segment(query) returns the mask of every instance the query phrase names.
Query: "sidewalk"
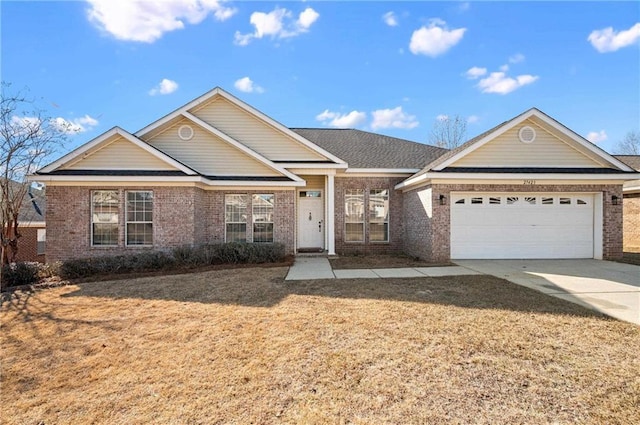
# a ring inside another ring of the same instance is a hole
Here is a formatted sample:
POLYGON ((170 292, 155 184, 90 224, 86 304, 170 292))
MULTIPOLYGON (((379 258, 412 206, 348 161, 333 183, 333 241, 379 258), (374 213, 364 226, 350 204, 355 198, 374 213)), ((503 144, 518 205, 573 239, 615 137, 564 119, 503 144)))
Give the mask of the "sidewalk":
POLYGON ((476 275, 482 273, 460 266, 435 267, 399 268, 363 269, 354 269, 332 270, 330 263, 326 257, 296 257, 294 264, 289 270, 285 280, 306 280, 325 279, 378 278, 400 278, 423 277, 453 276, 458 275, 476 275))

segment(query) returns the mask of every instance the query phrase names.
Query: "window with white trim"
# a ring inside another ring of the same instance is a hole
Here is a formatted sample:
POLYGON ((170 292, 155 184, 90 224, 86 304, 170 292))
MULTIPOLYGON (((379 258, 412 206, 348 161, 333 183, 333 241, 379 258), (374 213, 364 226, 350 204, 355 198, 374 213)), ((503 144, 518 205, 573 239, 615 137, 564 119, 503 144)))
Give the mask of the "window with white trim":
POLYGON ((350 242, 364 242, 364 189, 347 189, 345 192, 345 241, 350 242))
POLYGON ((369 240, 373 242, 389 242, 389 189, 371 189, 369 195, 369 240))
POLYGON ((274 240, 274 234, 273 230, 274 226, 273 219, 273 215, 275 198, 274 194, 252 194, 252 209, 253 231, 253 243, 272 243, 274 240))
POLYGON ((41 255, 45 254, 46 236, 46 229, 37 229, 37 255, 41 255))
POLYGON ((115 190, 97 190, 92 192, 91 212, 91 242, 92 246, 118 246, 119 209, 119 193, 115 190))
POLYGON ((248 201, 248 195, 244 194, 225 194, 225 242, 246 242, 247 205, 248 201))
POLYGON ((153 191, 126 191, 126 225, 125 229, 127 246, 153 246, 153 191))

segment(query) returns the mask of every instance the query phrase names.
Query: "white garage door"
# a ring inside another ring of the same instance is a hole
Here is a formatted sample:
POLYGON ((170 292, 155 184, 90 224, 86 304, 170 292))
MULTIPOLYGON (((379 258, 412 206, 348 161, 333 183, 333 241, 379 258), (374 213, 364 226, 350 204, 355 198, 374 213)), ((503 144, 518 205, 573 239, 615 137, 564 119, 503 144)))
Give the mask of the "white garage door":
POLYGON ((590 194, 490 193, 455 193, 451 193, 451 259, 460 259, 594 258, 594 196, 590 194))

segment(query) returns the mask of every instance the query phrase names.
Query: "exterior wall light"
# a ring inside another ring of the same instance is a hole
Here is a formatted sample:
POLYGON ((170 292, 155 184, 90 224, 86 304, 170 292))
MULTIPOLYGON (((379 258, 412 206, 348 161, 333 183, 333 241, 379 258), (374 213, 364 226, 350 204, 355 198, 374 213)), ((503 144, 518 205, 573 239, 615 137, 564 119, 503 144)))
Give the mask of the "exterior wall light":
POLYGON ((612 195, 611 199, 612 205, 619 205, 620 203, 620 198, 618 196, 614 195, 612 195))
POLYGON ((442 194, 440 194, 439 197, 439 201, 440 205, 446 205, 446 197, 442 194))

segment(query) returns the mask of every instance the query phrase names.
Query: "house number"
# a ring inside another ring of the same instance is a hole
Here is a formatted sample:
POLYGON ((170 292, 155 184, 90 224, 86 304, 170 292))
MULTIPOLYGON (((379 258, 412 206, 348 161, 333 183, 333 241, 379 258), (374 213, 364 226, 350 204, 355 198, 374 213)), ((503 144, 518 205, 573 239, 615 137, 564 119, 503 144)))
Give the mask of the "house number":
POLYGON ((523 185, 534 185, 536 184, 536 180, 523 180, 523 185))

